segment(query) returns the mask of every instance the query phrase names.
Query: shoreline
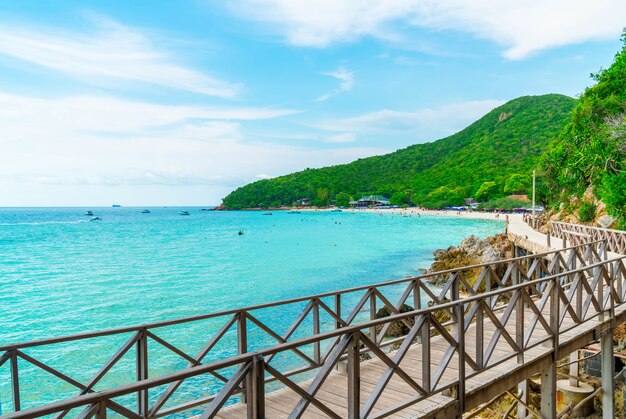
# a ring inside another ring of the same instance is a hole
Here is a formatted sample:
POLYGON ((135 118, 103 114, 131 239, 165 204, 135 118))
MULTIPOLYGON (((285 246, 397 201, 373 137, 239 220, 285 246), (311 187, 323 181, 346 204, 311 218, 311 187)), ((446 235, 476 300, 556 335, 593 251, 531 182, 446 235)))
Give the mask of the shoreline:
MULTIPOLYGON (((389 214, 395 214, 407 216, 420 215, 442 216, 449 217, 458 217, 470 219, 485 219, 505 222, 507 215, 511 218, 522 218, 521 214, 499 214, 486 212, 468 211, 454 212, 456 211, 432 210, 413 208, 393 208, 385 209, 365 208, 363 209, 342 209, 341 212, 356 213, 366 212, 368 213, 389 214)), ((332 208, 298 208, 299 211, 306 212, 329 212, 335 210, 332 208)))

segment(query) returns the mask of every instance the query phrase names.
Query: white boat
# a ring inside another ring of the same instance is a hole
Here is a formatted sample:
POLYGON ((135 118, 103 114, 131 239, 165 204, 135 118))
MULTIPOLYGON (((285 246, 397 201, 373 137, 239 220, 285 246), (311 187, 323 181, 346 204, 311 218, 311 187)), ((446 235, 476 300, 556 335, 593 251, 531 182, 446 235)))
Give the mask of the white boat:
POLYGON ((188 216, 191 214, 187 211, 183 210, 184 211, 180 211, 179 214, 180 215, 184 216, 188 216))
POLYGON ((142 214, 146 214, 151 213, 151 211, 147 209, 145 209, 141 211, 142 214))

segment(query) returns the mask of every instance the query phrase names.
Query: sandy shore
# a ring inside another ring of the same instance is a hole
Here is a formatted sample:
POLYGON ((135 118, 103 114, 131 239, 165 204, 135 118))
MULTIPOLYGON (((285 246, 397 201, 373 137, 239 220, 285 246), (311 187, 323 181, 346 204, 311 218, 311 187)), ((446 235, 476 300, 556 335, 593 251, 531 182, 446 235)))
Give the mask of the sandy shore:
MULTIPOLYGON (((506 214, 498 214, 483 212, 478 212, 474 211, 470 212, 461 212, 438 210, 426 210, 415 208, 398 208, 382 209, 366 208, 364 209, 343 209, 342 212, 352 212, 356 213, 361 212, 366 212, 384 214, 395 214, 411 216, 425 215, 457 217, 476 219, 485 219, 506 221, 506 214)), ((323 209, 300 209, 298 210, 316 212, 330 211, 333 209, 327 208, 323 209)), ((521 217, 521 214, 507 214, 511 217, 521 217)))

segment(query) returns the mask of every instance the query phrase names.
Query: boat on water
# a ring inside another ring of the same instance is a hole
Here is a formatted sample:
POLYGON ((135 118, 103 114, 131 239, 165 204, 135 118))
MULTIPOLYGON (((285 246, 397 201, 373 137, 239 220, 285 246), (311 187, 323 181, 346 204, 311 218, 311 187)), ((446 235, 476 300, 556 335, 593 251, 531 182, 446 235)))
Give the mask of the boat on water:
POLYGON ((185 216, 189 216, 191 214, 188 211, 184 210, 182 211, 181 212, 180 210, 179 215, 185 216))
POLYGON ((94 217, 89 220, 91 222, 97 221, 101 221, 103 219, 97 216, 94 217))
POLYGON ((263 215, 273 215, 272 212, 264 212, 263 215))
POLYGON ((342 212, 342 210, 340 209, 334 209, 329 212, 342 212))
POLYGON ((87 216, 91 216, 95 215, 93 213, 93 211, 89 210, 85 212, 85 215, 87 216))
POLYGON ((115 208, 119 208, 122 206, 119 204, 113 204, 112 207, 115 208))
POLYGON ((151 213, 151 211, 147 209, 145 209, 141 211, 142 214, 146 214, 151 213))
POLYGON ((301 212, 302 211, 295 210, 291 210, 286 213, 291 214, 300 214, 301 212))

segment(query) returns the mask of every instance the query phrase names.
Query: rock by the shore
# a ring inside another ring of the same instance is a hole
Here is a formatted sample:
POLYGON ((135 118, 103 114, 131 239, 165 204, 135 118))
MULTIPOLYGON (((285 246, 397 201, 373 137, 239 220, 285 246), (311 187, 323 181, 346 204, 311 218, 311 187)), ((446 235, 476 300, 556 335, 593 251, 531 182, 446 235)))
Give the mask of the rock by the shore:
MULTIPOLYGON (((427 272, 430 273, 454 269, 474 265, 496 262, 513 256, 513 246, 504 234, 489 237, 483 240, 473 235, 464 239, 459 246, 452 246, 446 249, 439 249, 434 252, 435 261, 427 272)), ((474 268, 461 271, 467 281, 472 285, 474 285, 480 273, 480 268, 474 268)), ((443 285, 448 278, 448 275, 435 276, 430 281, 436 285, 443 285)), ((501 266, 496 266, 496 271, 501 270, 505 268, 501 266)))
MULTIPOLYGON (((410 331, 409 327, 402 321, 397 320, 392 322, 385 336, 388 337, 397 337, 405 335, 410 331)), ((392 314, 390 309, 386 305, 384 307, 378 310, 376 314, 376 319, 388 317, 392 314)), ((406 304, 403 304, 399 311, 400 313, 404 313, 408 312, 413 311, 413 307, 406 304)), ((414 318, 408 318, 406 322, 412 325, 414 324, 414 318)), ((382 326, 377 326, 377 333, 382 329, 382 326)))

